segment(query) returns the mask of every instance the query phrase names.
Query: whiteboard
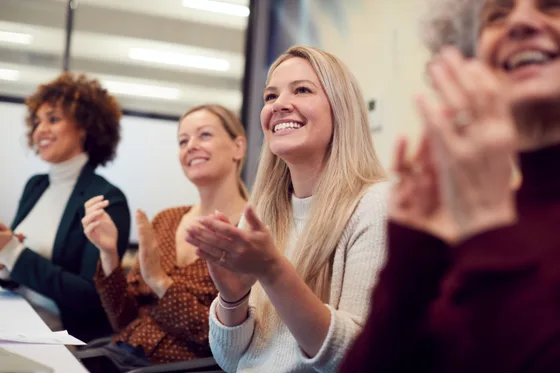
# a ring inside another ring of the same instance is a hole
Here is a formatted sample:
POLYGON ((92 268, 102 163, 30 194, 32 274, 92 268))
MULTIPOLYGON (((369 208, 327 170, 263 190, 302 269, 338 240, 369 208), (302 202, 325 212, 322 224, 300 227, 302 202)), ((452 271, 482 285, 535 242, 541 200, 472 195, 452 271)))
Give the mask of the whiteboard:
MULTIPOLYGON (((197 189, 185 176, 180 166, 178 157, 177 122, 155 119, 124 116, 121 121, 122 130, 120 143, 117 150, 117 156, 114 161, 105 167, 100 167, 95 171, 124 192, 127 198, 131 212, 131 228, 130 243, 137 243, 137 229, 134 217, 136 208, 143 208, 151 219, 156 213, 168 207, 198 203, 199 199, 197 189)), ((23 104, 0 103, 0 176, 0 221, 9 225, 15 215, 18 202, 26 182, 32 174, 48 172, 48 165, 40 160, 26 145, 24 118, 27 110, 23 104)))

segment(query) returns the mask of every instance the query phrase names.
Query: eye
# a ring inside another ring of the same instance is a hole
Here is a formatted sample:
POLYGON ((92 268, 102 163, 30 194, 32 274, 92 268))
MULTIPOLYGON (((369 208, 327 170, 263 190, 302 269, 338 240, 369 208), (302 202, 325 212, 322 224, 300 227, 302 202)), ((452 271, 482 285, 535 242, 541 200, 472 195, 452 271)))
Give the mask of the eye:
POLYGON ((275 94, 271 93, 264 95, 264 101, 267 102, 276 98, 278 96, 275 94))
POLYGON ((545 1, 544 2, 544 6, 547 8, 553 8, 554 10, 558 10, 560 7, 560 0, 547 0, 545 1))
POLYGON ((50 124, 54 124, 58 122, 60 119, 58 117, 52 116, 53 117, 49 117, 49 122, 50 124))
POLYGON ((200 137, 204 139, 205 138, 209 138, 213 135, 209 132, 202 132, 200 135, 200 137))
POLYGON ((184 147, 188 142, 188 140, 189 139, 183 138, 179 140, 179 145, 180 147, 184 147))
POLYGON ((502 20, 507 17, 508 13, 507 10, 503 9, 494 9, 487 12, 486 13, 483 18, 483 24, 485 25, 489 25, 494 24, 502 20))
POLYGON ((295 92, 298 93, 311 93, 311 90, 308 88, 304 86, 299 86, 301 87, 296 88, 295 92))

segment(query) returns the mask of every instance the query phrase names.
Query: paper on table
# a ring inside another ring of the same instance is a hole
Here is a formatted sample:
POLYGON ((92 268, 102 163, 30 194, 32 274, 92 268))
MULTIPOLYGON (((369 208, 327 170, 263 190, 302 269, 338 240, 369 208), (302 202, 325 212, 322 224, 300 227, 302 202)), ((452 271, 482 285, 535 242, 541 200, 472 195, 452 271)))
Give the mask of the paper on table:
POLYGON ((63 331, 46 333, 38 333, 22 332, 18 333, 11 331, 0 331, 0 342, 13 342, 35 344, 47 344, 70 345, 85 345, 85 343, 67 333, 67 331, 63 331))

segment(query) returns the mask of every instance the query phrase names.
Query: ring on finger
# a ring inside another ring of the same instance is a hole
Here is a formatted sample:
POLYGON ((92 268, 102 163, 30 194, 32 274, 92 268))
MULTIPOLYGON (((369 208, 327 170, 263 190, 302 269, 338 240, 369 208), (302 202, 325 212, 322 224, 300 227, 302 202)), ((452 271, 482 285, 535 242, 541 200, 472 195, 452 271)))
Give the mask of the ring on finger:
POLYGON ((452 117, 452 121, 455 126, 457 129, 461 129, 471 124, 473 119, 471 114, 466 110, 461 110, 457 112, 456 112, 454 116, 452 117))
POLYGON ((226 254, 227 254, 225 250, 222 250, 222 253, 219 259, 220 262, 225 262, 226 260, 226 254))

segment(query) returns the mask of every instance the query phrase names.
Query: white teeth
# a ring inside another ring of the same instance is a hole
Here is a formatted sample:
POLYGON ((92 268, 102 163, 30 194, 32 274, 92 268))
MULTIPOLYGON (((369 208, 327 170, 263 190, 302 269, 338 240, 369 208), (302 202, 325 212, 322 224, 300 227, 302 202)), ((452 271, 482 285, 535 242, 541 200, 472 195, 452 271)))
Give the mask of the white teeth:
POLYGON ((39 146, 42 147, 50 145, 52 141, 50 140, 44 139, 39 141, 39 146))
POLYGON ((534 50, 527 50, 529 51, 524 51, 516 54, 509 58, 507 62, 506 61, 506 66, 508 70, 514 69, 521 66, 529 64, 540 64, 551 60, 551 57, 547 54, 543 52, 534 50))
POLYGON ((274 126, 273 131, 274 133, 288 129, 298 129, 302 127, 302 125, 298 123, 294 122, 288 122, 284 123, 281 123, 274 126))
POLYGON ((190 162, 190 166, 193 166, 197 164, 205 163, 208 160, 204 159, 195 159, 190 162))

